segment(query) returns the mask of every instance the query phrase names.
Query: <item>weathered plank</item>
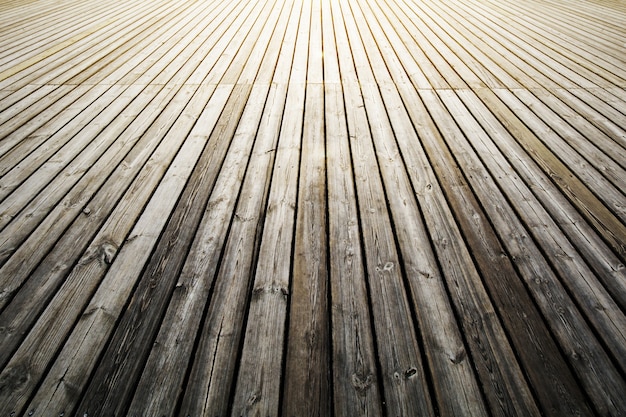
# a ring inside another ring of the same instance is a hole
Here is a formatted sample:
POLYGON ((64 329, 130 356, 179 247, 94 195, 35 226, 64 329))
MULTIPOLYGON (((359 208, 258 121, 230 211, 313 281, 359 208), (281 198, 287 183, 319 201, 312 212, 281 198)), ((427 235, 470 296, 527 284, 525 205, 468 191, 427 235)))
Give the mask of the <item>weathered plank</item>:
POLYGON ((273 415, 278 413, 281 405, 282 371, 287 325, 288 300, 291 296, 292 257, 297 205, 298 173, 300 169, 300 156, 304 117, 309 34, 312 4, 303 3, 299 17, 299 23, 281 128, 276 149, 276 158, 268 198, 265 223, 260 243, 239 367, 232 408, 232 415, 273 415))
POLYGON ((626 256, 626 226, 606 207, 602 204, 589 188, 582 183, 563 162, 558 159, 512 112, 508 107, 502 105, 500 100, 493 91, 482 89, 476 92, 496 118, 510 130, 517 140, 545 171, 556 181, 562 192, 580 211, 587 220, 597 228, 603 237, 621 257, 626 256))
MULTIPOLYGON (((384 60, 379 54, 371 34, 362 29, 360 33, 365 47, 362 52, 359 42, 352 42, 355 60, 363 59, 366 51, 374 75, 380 87, 376 88, 371 84, 363 84, 362 89, 383 182, 387 191, 387 198, 394 225, 403 225, 395 230, 414 305, 420 307, 417 313, 424 342, 424 347, 432 372, 438 376, 433 382, 436 394, 440 399, 437 405, 441 415, 456 415, 463 413, 470 415, 486 415, 485 409, 472 367, 465 359, 466 348, 461 336, 449 298, 437 267, 437 263, 416 201, 412 196, 414 192, 395 141, 389 138, 410 136, 414 134, 410 120, 401 110, 400 98, 385 70, 384 60)), ((470 269, 474 267, 468 257, 455 259, 461 269, 470 269)), ((367 21, 367 17, 363 15, 357 7, 352 8, 357 21, 367 21)), ((442 229, 445 222, 440 220, 438 226, 442 229)), ((370 78, 360 73, 359 78, 370 78)), ((351 21, 350 27, 356 27, 351 21)))
MULTIPOLYGON (((31 249, 33 253, 43 252, 48 254, 39 262, 30 262, 28 266, 35 269, 26 269, 26 265, 21 265, 21 269, 10 272, 15 279, 29 278, 0 316, 0 321, 5 326, 16 331, 3 335, 3 362, 8 358, 13 349, 46 305, 44 301, 49 300, 54 296, 63 297, 55 292, 63 282, 64 275, 73 264, 59 262, 59 253, 65 254, 66 260, 74 262, 78 260, 90 240, 117 204, 118 207, 131 206, 117 215, 120 217, 135 218, 142 206, 132 208, 132 204, 148 198, 152 191, 147 185, 158 183, 168 163, 175 156, 170 150, 179 148, 182 140, 171 137, 162 142, 147 162, 141 160, 147 157, 136 151, 134 169, 130 169, 133 161, 132 157, 127 158, 128 169, 117 169, 107 181, 120 187, 105 187, 92 198, 76 199, 73 205, 64 205, 45 220, 42 227, 32 235, 33 240, 31 249), (59 241, 55 244, 55 240, 46 241, 40 233, 59 235, 59 241), (126 191, 134 179, 134 184, 120 202, 120 196, 126 191), (57 226, 64 231, 61 236, 57 226), (137 190, 143 186, 142 192, 137 190), (47 245, 54 244, 52 248, 47 245)), ((194 93, 194 88, 184 88, 175 99, 174 103, 187 100, 194 93)), ((179 109, 172 111, 177 105, 171 105, 169 112, 170 121, 164 116, 159 121, 165 124, 172 123, 179 115, 179 109)), ((175 127, 184 128, 184 123, 178 123, 175 127)), ((153 129, 148 133, 158 134, 157 129, 153 129)), ((74 302, 78 304, 79 297, 75 294, 74 302)), ((143 144, 145 149, 149 149, 148 144, 143 144)), ((89 189, 81 191, 89 193, 89 189)))
POLYGON ((324 63, 324 96, 326 136, 326 158, 328 197, 328 230, 330 289, 332 344, 333 408, 336 416, 348 416, 359 415, 382 416, 382 382, 379 377, 373 328, 369 305, 369 295, 366 280, 366 272, 359 229, 358 211, 351 159, 346 113, 341 79, 347 75, 340 72, 332 10, 329 2, 323 2, 322 11, 324 63))
MULTIPOLYGON (((535 227, 543 225, 534 219, 529 231, 513 213, 506 214, 506 204, 498 203, 500 192, 493 189, 493 185, 486 182, 482 184, 493 190, 486 193, 483 204, 491 219, 498 222, 496 228, 503 230, 501 238, 526 279, 536 284, 529 287, 541 308, 557 309, 558 314, 546 314, 546 319, 562 347, 571 344, 568 350, 575 353, 572 364, 582 379, 596 406, 603 410, 620 409, 624 407, 617 391, 612 387, 621 386, 624 382, 609 364, 611 359, 600 345, 596 338, 590 335, 591 329, 586 325, 582 314, 574 304, 547 261, 564 263, 563 267, 567 268, 573 262, 581 263, 579 259, 573 257, 574 253, 559 256, 555 254, 546 259, 539 254, 539 250, 535 243, 528 239, 529 233, 537 239, 553 239, 549 234, 537 235, 535 227), (607 375, 601 376, 594 371, 599 368, 607 368, 607 375), (603 364, 593 364, 596 360, 603 364), (602 384, 609 384, 599 389, 602 384), (572 324, 564 325, 565 321, 572 324), (495 217, 495 212, 501 213, 495 217)), ((494 119, 496 115, 486 112, 486 107, 471 98, 479 96, 469 92, 460 92, 468 107, 486 130, 498 129, 500 133, 490 135, 494 139, 509 138, 494 119)), ((607 337, 619 337, 624 329, 619 324, 607 337)), ((511 184, 508 192, 518 193, 524 189, 522 184, 511 184)), ((582 276, 575 272, 560 275, 564 279, 582 276)), ((527 204, 533 200, 524 198, 518 200, 527 204)), ((477 181, 481 176, 468 177, 477 181)), ((495 177, 504 179, 510 175, 505 176, 499 175, 495 177)), ((580 294, 580 290, 574 290, 573 295, 580 294)), ((514 119, 508 119, 508 127, 514 119)), ((559 264, 551 264, 558 270, 559 264)), ((520 141, 520 137, 516 135, 516 140, 520 141)), ((476 192, 480 190, 474 185, 476 192)), ((614 349, 620 346, 612 345, 614 349)), ((478 164, 475 169, 480 169, 478 164)), ((619 315, 619 311, 614 312, 619 315)))
MULTIPOLYGON (((425 135, 425 147, 443 184, 449 202, 471 247, 485 284, 499 313, 512 344, 520 358, 520 362, 529 364, 523 368, 538 398, 538 405, 544 413, 555 415, 572 415, 589 413, 588 407, 581 398, 577 385, 566 364, 559 356, 558 350, 547 330, 540 320, 528 320, 540 316, 508 257, 507 252, 488 223, 487 217, 471 190, 476 187, 468 183, 457 164, 451 162, 458 142, 463 142, 463 136, 452 121, 452 116, 462 129, 467 129, 468 120, 450 106, 446 110, 437 98, 427 91, 421 91, 420 94, 441 131, 441 136, 434 134, 425 135)), ((528 404, 529 398, 523 387, 521 378, 508 375, 508 370, 498 370, 506 375, 501 378, 509 382, 505 385, 512 396, 530 409, 523 411, 518 405, 512 408, 524 414, 533 412, 533 406, 528 404)), ((469 328, 478 327, 477 331, 484 332, 483 328, 494 328, 494 324, 484 325, 483 308, 467 317, 469 328)), ((497 408, 506 414, 513 412, 508 409, 512 406, 504 403, 497 408)), ((466 130, 470 137, 477 136, 476 131, 466 130)), ((501 341, 495 350, 504 349, 505 345, 501 341)), ((412 112, 417 116, 426 110, 420 110, 412 112)), ((509 362, 500 360, 495 363, 503 364, 509 362)), ((511 354, 504 350, 500 355, 511 354)), ((487 363, 486 368, 491 370, 492 366, 487 363)), ((489 345, 481 342, 480 347, 489 345)), ((447 93, 441 90, 439 94, 447 93)))
POLYGON ((237 368, 238 353, 241 343, 252 285, 252 274, 259 248, 276 147, 285 104, 285 98, 298 20, 287 18, 299 15, 298 7, 284 7, 279 24, 270 44, 276 45, 260 67, 257 81, 262 85, 267 85, 273 78, 274 82, 269 88, 250 161, 246 173, 216 280, 211 302, 208 306, 195 354, 180 412, 187 415, 227 415, 237 368), (277 63, 273 54, 277 52, 279 59, 277 63), (277 47, 281 41, 283 47, 277 47), (270 67, 272 71, 263 70, 270 67))
POLYGON ((302 144, 297 204, 293 263, 290 296, 289 321, 287 333, 282 411, 285 415, 302 416, 323 416, 332 414, 330 328, 328 257, 326 188, 326 153, 325 144, 323 64, 322 58, 321 1, 315 1, 311 6, 306 96, 302 135, 302 144))
POLYGON ((423 352, 418 333, 406 330, 417 328, 404 287, 401 264, 389 214, 372 138, 372 129, 377 129, 375 124, 370 125, 365 107, 367 103, 360 84, 375 84, 369 65, 360 48, 353 49, 347 40, 353 37, 358 40, 352 20, 350 6, 346 1, 333 6, 335 21, 335 36, 339 39, 346 37, 346 41, 338 41, 339 67, 344 80, 343 87, 347 123, 355 181, 356 195, 359 214, 368 288, 371 297, 373 324, 379 357, 385 407, 388 413, 400 415, 408 414, 411 410, 418 409, 429 415, 434 413, 430 389, 427 382, 425 365, 422 359, 423 352), (358 79, 359 83, 351 82, 352 77, 358 79))

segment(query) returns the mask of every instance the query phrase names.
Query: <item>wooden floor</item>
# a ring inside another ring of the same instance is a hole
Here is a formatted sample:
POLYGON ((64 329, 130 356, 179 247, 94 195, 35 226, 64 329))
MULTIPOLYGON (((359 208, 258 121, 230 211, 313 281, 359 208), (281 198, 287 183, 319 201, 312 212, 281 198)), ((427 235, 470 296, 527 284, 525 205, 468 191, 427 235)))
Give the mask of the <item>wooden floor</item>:
POLYGON ((626 416, 626 3, 620 0, 148 0, 0 0, 0 416, 464 416, 626 416))

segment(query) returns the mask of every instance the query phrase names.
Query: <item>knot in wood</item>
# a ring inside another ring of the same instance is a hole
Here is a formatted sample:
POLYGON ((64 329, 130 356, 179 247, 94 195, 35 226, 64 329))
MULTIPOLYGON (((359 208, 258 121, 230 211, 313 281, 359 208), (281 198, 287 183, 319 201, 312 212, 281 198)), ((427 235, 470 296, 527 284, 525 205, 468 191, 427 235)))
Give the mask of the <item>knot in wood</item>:
POLYGON ((395 265, 394 264, 393 262, 388 262, 383 265, 379 265, 377 266, 377 270, 380 272, 389 272, 393 270, 395 265))
POLYGON ((459 364, 463 362, 466 357, 466 352, 464 348, 463 347, 459 347, 456 352, 450 355, 449 356, 450 361, 455 364, 459 364))
POLYGON ((248 398, 247 402, 248 406, 252 406, 256 403, 257 403, 259 399, 256 393, 252 393, 248 398))
POLYGON ((417 369, 414 367, 409 367, 411 368, 407 369, 404 373, 405 378, 409 379, 417 374, 417 369))
POLYGON ((258 287, 253 290, 253 295, 258 297, 264 294, 278 294, 282 295, 286 299, 289 295, 289 291, 286 287, 280 286, 276 286, 268 285, 270 286, 258 287))
POLYGON ((374 382, 374 378, 373 374, 361 375, 354 373, 352 376, 352 384, 355 389, 360 396, 365 396, 367 391, 374 382))

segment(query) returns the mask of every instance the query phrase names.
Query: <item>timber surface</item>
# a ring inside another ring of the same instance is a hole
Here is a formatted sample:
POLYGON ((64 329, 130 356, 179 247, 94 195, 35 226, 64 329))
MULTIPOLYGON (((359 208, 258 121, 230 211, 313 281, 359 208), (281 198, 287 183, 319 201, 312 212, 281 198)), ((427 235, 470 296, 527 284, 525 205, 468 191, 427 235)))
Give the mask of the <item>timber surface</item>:
POLYGON ((626 416, 626 2, 615 0, 204 0, 73 0, 1 0, 0 5, 0 416, 521 416, 626 416))

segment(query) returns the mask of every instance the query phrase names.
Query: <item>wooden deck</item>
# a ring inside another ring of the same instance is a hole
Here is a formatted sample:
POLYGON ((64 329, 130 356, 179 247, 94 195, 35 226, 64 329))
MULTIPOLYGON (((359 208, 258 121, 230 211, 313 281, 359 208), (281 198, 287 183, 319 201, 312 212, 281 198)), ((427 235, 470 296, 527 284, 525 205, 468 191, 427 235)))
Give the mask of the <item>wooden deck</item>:
POLYGON ((625 416, 626 412, 626 5, 622 0, 132 0, 0 0, 0 416, 465 416, 625 416))

